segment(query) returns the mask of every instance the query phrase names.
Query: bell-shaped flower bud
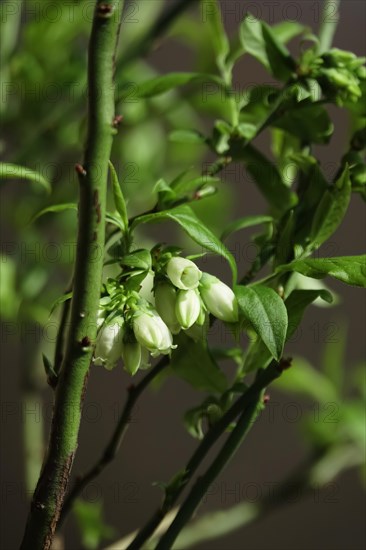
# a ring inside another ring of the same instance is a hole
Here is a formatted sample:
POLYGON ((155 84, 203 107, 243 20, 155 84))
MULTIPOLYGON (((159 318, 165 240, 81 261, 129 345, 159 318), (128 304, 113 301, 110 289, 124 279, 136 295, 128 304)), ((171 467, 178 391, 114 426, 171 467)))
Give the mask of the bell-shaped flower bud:
POLYGON ((102 365, 109 370, 113 369, 115 367, 118 360, 122 356, 124 327, 124 321, 122 317, 117 317, 110 322, 109 324, 102 326, 98 334, 94 353, 94 364, 98 365, 102 365))
POLYGON ((137 342, 125 341, 123 347, 122 356, 124 363, 124 367, 127 372, 132 375, 132 376, 136 374, 139 369, 141 365, 142 359, 142 350, 141 345, 137 342))
POLYGON ((200 314, 201 308, 201 301, 198 292, 195 290, 181 290, 177 292, 176 311, 176 315, 178 320, 180 324, 183 329, 187 329, 191 327, 197 320, 200 314))
POLYGON ((155 305, 158 312, 161 317, 172 333, 175 334, 179 333, 181 327, 178 321, 175 310, 177 295, 176 291, 172 285, 168 283, 159 283, 155 290, 155 305))
POLYGON ((132 319, 132 324, 134 333, 137 340, 141 345, 149 350, 153 357, 155 357, 160 354, 168 354, 173 347, 174 349, 172 336, 167 326, 155 310, 151 309, 147 311, 137 310, 132 319))
POLYGON ((232 290, 232 289, 215 277, 206 273, 203 273, 200 283, 200 293, 204 303, 210 313, 222 321, 234 323, 238 321, 238 307, 237 300, 232 290))
POLYGON ((194 263, 190 260, 184 258, 178 257, 174 257, 169 260, 166 268, 168 277, 173 284, 178 288, 182 290, 189 290, 197 288, 202 275, 202 273, 194 263))

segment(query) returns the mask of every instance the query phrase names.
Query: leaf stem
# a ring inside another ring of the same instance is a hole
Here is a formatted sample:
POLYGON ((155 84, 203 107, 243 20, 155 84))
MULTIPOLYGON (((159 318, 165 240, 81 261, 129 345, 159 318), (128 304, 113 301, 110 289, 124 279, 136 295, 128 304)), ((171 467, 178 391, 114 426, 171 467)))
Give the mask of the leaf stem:
POLYGON ((64 358, 56 391, 54 411, 48 449, 38 483, 33 498, 21 547, 22 550, 50 549, 59 518, 76 450, 84 396, 86 389, 97 326, 96 322, 102 275, 105 232, 105 219, 108 166, 113 139, 114 99, 114 59, 122 14, 123 0, 96 0, 89 50, 88 75, 88 89, 89 93, 87 142, 82 174, 79 174, 80 186, 79 223, 77 249, 69 331, 64 358))

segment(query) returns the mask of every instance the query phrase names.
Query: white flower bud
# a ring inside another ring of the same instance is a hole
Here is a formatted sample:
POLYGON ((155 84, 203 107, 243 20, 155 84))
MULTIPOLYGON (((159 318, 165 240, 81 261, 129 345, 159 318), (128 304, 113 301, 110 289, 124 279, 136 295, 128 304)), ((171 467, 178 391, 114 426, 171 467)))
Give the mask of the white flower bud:
POLYGON ((137 311, 133 317, 133 329, 136 339, 143 347, 147 348, 154 357, 160 354, 168 354, 173 347, 173 343, 172 336, 168 328, 159 315, 153 310, 147 311, 137 311))
POLYGON ((136 374, 139 369, 141 365, 142 360, 142 356, 141 345, 137 342, 125 342, 123 348, 122 355, 124 363, 124 367, 127 372, 132 375, 132 376, 136 374))
POLYGON ((175 310, 177 295, 176 291, 172 285, 168 283, 161 283, 156 287, 155 292, 155 304, 157 311, 172 333, 175 334, 179 333, 181 327, 180 326, 176 315, 175 310))
POLYGON ((215 277, 206 273, 203 273, 200 283, 200 293, 204 303, 211 314, 212 314, 219 319, 226 322, 238 322, 238 307, 237 300, 232 290, 225 284, 215 277))
POLYGON ((94 364, 105 366, 109 371, 115 367, 118 360, 121 356, 123 347, 123 336, 124 328, 123 330, 124 321, 122 317, 118 317, 109 324, 102 327, 97 337, 96 345, 94 355, 94 364))
POLYGON ((167 274, 171 282, 178 288, 182 290, 188 290, 197 288, 202 274, 196 265, 190 260, 183 258, 175 257, 170 259, 167 265, 167 274))
POLYGON ((200 298, 196 290, 180 290, 177 295, 176 308, 176 315, 179 322, 183 329, 187 329, 191 327, 197 320, 199 316, 201 309, 201 303, 200 298))

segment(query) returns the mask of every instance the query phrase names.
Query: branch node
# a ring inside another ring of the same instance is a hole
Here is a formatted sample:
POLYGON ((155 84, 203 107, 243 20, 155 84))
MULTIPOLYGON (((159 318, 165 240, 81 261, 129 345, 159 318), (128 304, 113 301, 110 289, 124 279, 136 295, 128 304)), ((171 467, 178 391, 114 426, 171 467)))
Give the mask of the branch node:
POLYGON ((288 369, 292 366, 292 358, 290 357, 286 358, 281 358, 280 362, 278 364, 277 368, 280 373, 288 369))
POLYGON ((113 10, 113 6, 110 4, 105 2, 103 3, 98 4, 97 9, 97 16, 100 18, 105 19, 111 17, 113 10))
POLYGON ((124 117, 123 116, 123 115, 118 114, 120 115, 117 115, 113 118, 112 125, 114 128, 118 128, 121 123, 122 122, 124 117))
POLYGON ((78 162, 75 166, 75 170, 78 175, 84 177, 88 174, 87 173, 83 166, 79 163, 78 162))

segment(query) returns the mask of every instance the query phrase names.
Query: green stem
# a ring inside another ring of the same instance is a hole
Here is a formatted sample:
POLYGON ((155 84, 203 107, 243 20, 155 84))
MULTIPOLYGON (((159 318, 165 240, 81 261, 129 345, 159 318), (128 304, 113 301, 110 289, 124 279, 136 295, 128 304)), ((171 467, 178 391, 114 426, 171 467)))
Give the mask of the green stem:
POLYGON ((103 452, 102 456, 88 472, 82 476, 78 477, 72 489, 65 500, 60 519, 59 526, 60 527, 72 507, 75 500, 81 493, 86 486, 101 473, 110 462, 112 462, 118 452, 130 423, 132 411, 138 399, 143 392, 163 369, 167 366, 169 359, 165 355, 157 364, 154 368, 150 370, 146 376, 135 386, 130 387, 128 391, 128 397, 118 422, 111 438, 103 452))
MULTIPOLYGON (((221 537, 261 520, 271 513, 312 491, 312 483, 311 476, 312 470, 322 459, 329 449, 316 451, 303 461, 290 476, 286 477, 274 490, 269 492, 260 503, 244 502, 234 506, 227 510, 222 510, 206 514, 193 523, 188 524, 180 533, 173 548, 189 548, 203 542, 221 537)), ((158 542, 155 537, 151 542, 156 544, 158 542)))
POLYGON ((339 20, 339 13, 338 9, 340 4, 340 0, 324 0, 322 12, 321 17, 321 22, 319 30, 319 36, 318 53, 321 54, 330 49, 337 27, 339 20))
POLYGON ((128 550, 137 550, 141 548, 146 541, 150 538, 165 516, 171 510, 192 477, 212 447, 226 430, 242 411, 247 409, 249 404, 252 403, 254 397, 260 392, 272 381, 280 375, 282 367, 274 361, 263 371, 259 371, 257 378, 252 385, 212 427, 207 433, 189 460, 184 470, 184 474, 179 484, 173 481, 171 485, 166 488, 164 500, 161 507, 155 512, 128 547, 128 550))
POLYGON ((95 10, 89 49, 88 78, 89 87, 88 128, 87 142, 83 170, 80 176, 79 227, 69 334, 67 339, 65 354, 56 392, 54 412, 48 449, 38 483, 34 494, 21 548, 27 550, 49 549, 57 526, 76 450, 83 403, 96 333, 96 321, 102 276, 105 226, 106 193, 109 161, 113 139, 114 99, 114 59, 119 31, 123 0, 97 0, 95 10))
POLYGON ((169 528, 156 547, 156 550, 166 550, 170 549, 182 529, 191 518, 206 493, 214 481, 227 465, 238 449, 252 426, 260 410, 262 404, 265 387, 274 379, 278 377, 281 371, 275 368, 270 368, 263 372, 259 371, 258 377, 246 394, 245 404, 243 403, 242 413, 234 429, 228 437, 221 450, 205 473, 198 478, 169 528))

